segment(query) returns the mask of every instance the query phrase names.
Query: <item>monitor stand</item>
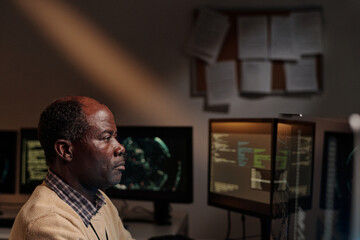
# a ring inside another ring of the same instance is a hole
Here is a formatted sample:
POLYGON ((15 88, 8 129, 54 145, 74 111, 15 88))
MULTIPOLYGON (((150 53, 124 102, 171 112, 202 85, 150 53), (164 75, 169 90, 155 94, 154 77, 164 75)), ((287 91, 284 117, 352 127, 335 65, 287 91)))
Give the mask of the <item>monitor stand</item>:
POLYGON ((170 206, 169 202, 165 201, 155 201, 153 202, 154 210, 150 212, 148 211, 141 212, 137 211, 132 211, 126 212, 123 217, 122 215, 122 220, 125 222, 149 222, 158 225, 172 225, 170 211, 170 206))
POLYGON ((154 201, 154 219, 156 224, 161 225, 171 225, 170 205, 168 201, 154 201))
POLYGON ((260 218, 261 226, 261 240, 268 240, 270 239, 271 229, 271 219, 268 217, 262 217, 260 218))

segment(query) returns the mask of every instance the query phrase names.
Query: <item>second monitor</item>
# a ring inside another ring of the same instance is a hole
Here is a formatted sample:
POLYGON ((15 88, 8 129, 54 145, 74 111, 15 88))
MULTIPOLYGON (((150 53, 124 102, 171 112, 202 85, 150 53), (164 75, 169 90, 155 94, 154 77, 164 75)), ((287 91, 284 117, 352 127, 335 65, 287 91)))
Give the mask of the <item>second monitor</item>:
POLYGON ((295 211, 300 207, 305 210, 311 207, 312 179, 314 136, 314 124, 309 122, 277 119, 212 119, 209 123, 209 172, 208 203, 211 205, 256 216, 276 217, 280 215, 295 211))

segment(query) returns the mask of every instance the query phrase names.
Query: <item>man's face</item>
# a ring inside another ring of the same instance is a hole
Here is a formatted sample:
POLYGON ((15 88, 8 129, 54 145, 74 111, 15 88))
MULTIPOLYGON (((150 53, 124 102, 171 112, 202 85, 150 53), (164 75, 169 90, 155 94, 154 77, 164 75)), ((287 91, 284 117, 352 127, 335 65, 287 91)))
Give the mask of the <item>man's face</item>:
POLYGON ((72 170, 78 181, 82 186, 89 189, 96 188, 104 189, 120 182, 122 173, 125 169, 125 162, 121 153, 125 153, 125 148, 117 141, 116 137, 117 131, 113 115, 107 107, 103 105, 95 105, 87 108, 84 111, 87 116, 87 118, 90 128, 86 133, 83 141, 73 144, 73 163, 72 170))

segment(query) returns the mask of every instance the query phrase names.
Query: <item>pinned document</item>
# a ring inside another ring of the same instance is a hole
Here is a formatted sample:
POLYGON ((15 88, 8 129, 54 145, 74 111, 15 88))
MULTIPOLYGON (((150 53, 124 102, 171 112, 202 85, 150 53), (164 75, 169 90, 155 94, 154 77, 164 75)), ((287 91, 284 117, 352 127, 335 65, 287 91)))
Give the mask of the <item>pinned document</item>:
POLYGON ((312 11, 310 12, 299 12, 291 14, 291 16, 293 19, 295 34, 295 39, 297 48, 300 54, 318 54, 322 53, 323 49, 322 36, 322 20, 320 11, 312 11))
POLYGON ((247 59, 264 59, 268 58, 268 41, 267 20, 267 16, 261 16, 259 17, 239 17, 237 20, 237 28, 238 50, 238 58, 242 60, 247 59))
POLYGON ((243 61, 241 65, 241 71, 242 75, 241 80, 241 93, 271 93, 271 63, 268 61, 243 61))
POLYGON ((236 62, 232 60, 230 61, 224 61, 216 63, 212 65, 208 65, 206 68, 206 75, 207 97, 208 105, 223 105, 229 103, 236 98, 238 93, 236 71, 236 62))
POLYGON ((201 10, 192 33, 188 42, 186 51, 190 55, 197 58, 201 59, 209 64, 215 63, 217 59, 224 40, 230 26, 230 24, 227 16, 208 10, 201 10))
POLYGON ((301 58, 297 50, 296 46, 295 37, 295 33, 293 25, 293 18, 288 16, 273 16, 271 19, 271 37, 270 54, 270 58, 274 60, 297 60, 301 58))
POLYGON ((316 68, 316 60, 314 56, 309 58, 304 58, 296 62, 290 63, 285 63, 286 90, 289 92, 313 92, 318 91, 317 81, 316 68))

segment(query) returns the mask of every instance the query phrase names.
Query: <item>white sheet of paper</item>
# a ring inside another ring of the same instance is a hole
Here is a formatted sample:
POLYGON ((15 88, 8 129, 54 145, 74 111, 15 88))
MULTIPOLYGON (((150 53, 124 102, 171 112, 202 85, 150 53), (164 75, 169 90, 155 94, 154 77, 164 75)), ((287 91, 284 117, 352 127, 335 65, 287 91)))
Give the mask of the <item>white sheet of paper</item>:
POLYGON ((237 86, 236 67, 236 62, 232 60, 228 61, 224 61, 213 64, 206 67, 206 75, 207 97, 208 105, 221 105, 229 103, 237 97, 238 90, 237 86))
POLYGON ((241 92, 258 93, 271 93, 271 63, 268 61, 243 61, 241 67, 241 71, 242 75, 241 80, 241 92))
POLYGON ((268 40, 267 21, 267 17, 239 17, 237 20, 237 30, 238 52, 238 58, 242 60, 245 59, 266 59, 268 56, 268 40))
POLYGON ((315 11, 311 12, 301 12, 290 14, 293 19, 295 32, 295 39, 297 48, 300 54, 318 54, 322 53, 323 49, 322 36, 322 20, 320 11, 315 11))
POLYGON ((316 69, 316 60, 313 56, 312 58, 304 58, 296 62, 292 63, 285 63, 286 90, 290 92, 314 92, 318 90, 317 82, 316 69))
POLYGON ((194 28, 189 40, 186 48, 186 52, 191 56, 199 58, 210 64, 212 64, 216 61, 224 40, 229 28, 230 24, 227 16, 214 12, 207 10, 201 10, 198 17, 194 28))
POLYGON ((294 39, 293 17, 288 16, 272 16, 271 19, 271 35, 270 54, 270 58, 274 60, 297 60, 301 58, 296 48, 296 43, 294 39))

